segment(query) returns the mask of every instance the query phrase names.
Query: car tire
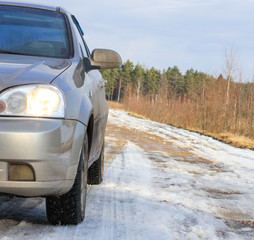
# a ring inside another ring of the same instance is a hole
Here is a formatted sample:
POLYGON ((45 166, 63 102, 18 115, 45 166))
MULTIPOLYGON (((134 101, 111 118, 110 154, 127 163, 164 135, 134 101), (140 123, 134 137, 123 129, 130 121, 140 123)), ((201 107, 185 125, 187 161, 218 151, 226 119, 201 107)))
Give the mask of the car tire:
POLYGON ((99 158, 91 165, 88 171, 88 184, 96 185, 100 184, 103 180, 104 168, 104 140, 103 143, 99 158))
POLYGON ((46 197, 46 207, 47 217, 49 222, 54 225, 76 225, 83 221, 85 214, 86 199, 87 187, 87 174, 88 152, 88 140, 87 133, 84 141, 84 145, 82 150, 76 176, 74 183, 70 191, 63 195, 56 197, 46 197))

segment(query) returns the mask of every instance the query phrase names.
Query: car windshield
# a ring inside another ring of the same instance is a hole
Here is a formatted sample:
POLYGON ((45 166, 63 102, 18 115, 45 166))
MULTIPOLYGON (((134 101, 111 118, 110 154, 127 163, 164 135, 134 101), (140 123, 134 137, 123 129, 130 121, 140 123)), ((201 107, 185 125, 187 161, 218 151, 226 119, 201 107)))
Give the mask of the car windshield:
POLYGON ((6 6, 0 5, 0 53, 15 54, 19 54, 50 57, 63 58, 69 58, 69 46, 68 35, 65 20, 61 13, 45 10, 30 8, 6 6))

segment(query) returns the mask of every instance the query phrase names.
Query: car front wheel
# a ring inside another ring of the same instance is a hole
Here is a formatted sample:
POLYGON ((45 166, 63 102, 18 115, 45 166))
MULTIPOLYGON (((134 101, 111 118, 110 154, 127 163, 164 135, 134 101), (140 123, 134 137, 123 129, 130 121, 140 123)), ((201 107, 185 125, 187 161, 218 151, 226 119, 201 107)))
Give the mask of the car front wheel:
POLYGON ((61 225, 76 225, 83 221, 85 214, 86 199, 87 187, 87 173, 88 151, 88 139, 86 133, 83 149, 82 148, 80 159, 76 176, 74 183, 70 191, 63 195, 55 197, 46 197, 46 205, 47 217, 49 222, 54 225, 60 224, 61 225))

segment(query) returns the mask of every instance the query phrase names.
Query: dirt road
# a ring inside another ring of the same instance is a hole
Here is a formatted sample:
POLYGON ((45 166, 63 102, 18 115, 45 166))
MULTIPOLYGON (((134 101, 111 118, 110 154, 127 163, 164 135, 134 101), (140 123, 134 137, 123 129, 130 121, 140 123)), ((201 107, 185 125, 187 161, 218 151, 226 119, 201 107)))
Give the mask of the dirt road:
POLYGON ((134 118, 123 112, 111 111, 107 129, 105 163, 105 180, 100 186, 89 186, 87 201, 86 220, 78 226, 51 226, 47 223, 44 199, 40 198, 29 199, 0 197, 0 239, 102 239, 107 240, 114 239, 150 239, 154 240, 185 239, 254 239, 254 152, 246 150, 236 149, 203 136, 149 121, 134 118))

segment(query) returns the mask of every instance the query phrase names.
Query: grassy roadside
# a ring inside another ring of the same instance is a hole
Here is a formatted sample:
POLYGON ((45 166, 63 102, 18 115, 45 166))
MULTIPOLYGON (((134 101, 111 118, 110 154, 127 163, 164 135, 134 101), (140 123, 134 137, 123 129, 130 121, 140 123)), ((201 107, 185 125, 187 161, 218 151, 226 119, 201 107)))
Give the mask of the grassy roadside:
MULTIPOLYGON (((199 129, 185 128, 187 130, 194 132, 199 133, 203 135, 208 136, 225 143, 238 148, 254 150, 254 139, 252 139, 247 137, 234 134, 225 132, 219 134, 217 133, 213 133, 204 131, 199 129)), ((129 115, 139 118, 149 120, 155 120, 147 117, 147 116, 134 112, 129 111, 125 105, 121 103, 110 101, 108 102, 110 109, 119 110, 125 111, 129 113, 129 115)), ((178 127, 179 129, 179 126, 175 126, 173 127, 178 127)))

